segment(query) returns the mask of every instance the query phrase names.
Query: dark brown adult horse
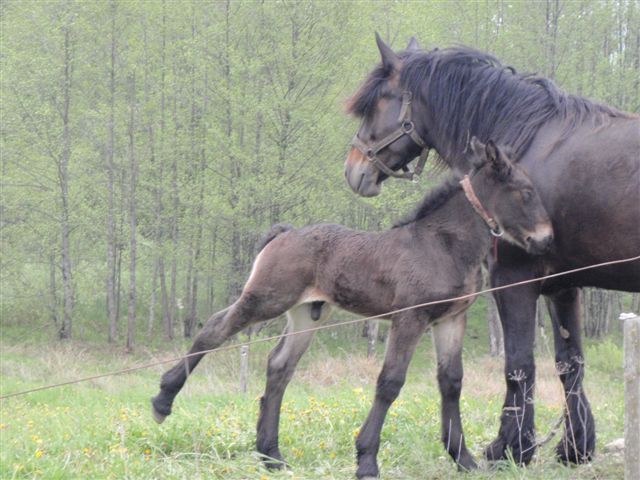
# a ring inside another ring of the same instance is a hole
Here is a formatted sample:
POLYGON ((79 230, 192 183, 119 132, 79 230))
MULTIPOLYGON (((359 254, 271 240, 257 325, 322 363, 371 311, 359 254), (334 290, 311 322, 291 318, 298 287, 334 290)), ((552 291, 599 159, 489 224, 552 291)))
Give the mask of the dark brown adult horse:
MULTIPOLYGON (((552 219, 556 239, 548 255, 534 258, 519 248, 499 242, 499 256, 490 260, 491 282, 495 286, 606 261, 634 257, 640 253, 640 118, 562 91, 546 78, 518 74, 490 55, 465 47, 421 52, 413 39, 406 51, 396 54, 377 36, 382 62, 369 76, 347 106, 350 112, 363 120, 346 161, 346 179, 353 190, 363 196, 378 195, 382 182, 391 174, 407 178, 411 173, 400 173, 419 153, 424 158, 429 147, 436 150, 441 160, 455 171, 467 171, 466 139, 475 136, 484 141, 490 138, 512 147, 516 161, 527 170, 552 219)), ((583 389, 584 362, 579 319, 579 287, 587 286, 640 292, 640 263, 636 261, 501 291, 496 296, 505 336, 505 372, 507 389, 498 437, 484 452, 489 460, 505 458, 509 449, 517 462, 529 463, 535 448, 533 396, 535 373, 533 350, 537 296, 544 294, 552 317, 558 373, 564 388, 567 407, 564 435, 556 451, 561 461, 578 463, 590 460, 595 448, 595 427, 591 409, 583 389)))
MULTIPOLYGON (((544 252, 552 240, 552 230, 549 218, 527 175, 490 142, 485 146, 475 140, 470 162, 471 172, 462 182, 450 181, 429 195, 411 217, 392 229, 381 233, 354 231, 338 225, 314 225, 299 229, 277 226, 267 236, 239 299, 229 307, 213 316, 198 335, 190 351, 195 354, 163 374, 160 391, 152 401, 154 418, 161 423, 169 414, 175 397, 204 354, 200 352, 214 348, 245 327, 287 313, 289 333, 308 329, 327 318, 331 304, 362 315, 379 315, 431 301, 455 297, 477 291, 481 282, 480 269, 494 233, 533 253, 544 252)), ((357 438, 358 478, 375 477, 378 473, 376 458, 384 419, 388 409, 400 392, 413 351, 426 328, 432 326, 438 361, 438 379, 442 400, 442 441, 460 468, 471 469, 477 465, 465 445, 460 418, 459 403, 462 375, 461 353, 466 311, 472 298, 387 315, 392 322, 383 368, 378 379, 374 404, 357 438)), ((269 357, 266 390, 261 400, 257 434, 257 449, 272 467, 283 465, 278 443, 279 418, 282 398, 299 360, 310 344, 314 332, 303 332, 282 338, 269 357)))

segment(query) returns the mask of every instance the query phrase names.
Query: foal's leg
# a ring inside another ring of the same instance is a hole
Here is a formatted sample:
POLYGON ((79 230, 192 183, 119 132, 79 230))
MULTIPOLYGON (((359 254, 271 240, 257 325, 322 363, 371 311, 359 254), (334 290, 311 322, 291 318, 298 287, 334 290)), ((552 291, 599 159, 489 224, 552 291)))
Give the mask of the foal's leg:
POLYGON ((216 348, 230 337, 251 324, 273 318, 284 313, 294 302, 293 298, 276 296, 272 294, 245 290, 237 301, 226 309, 213 315, 196 337, 192 346, 188 353, 194 355, 180 361, 163 375, 159 392, 152 400, 152 410, 155 420, 161 424, 170 413, 173 401, 183 386, 187 378, 205 354, 200 352, 216 348))
POLYGON ((462 348, 466 322, 466 313, 454 317, 442 320, 432 327, 433 337, 437 356, 438 368, 437 376, 441 395, 441 417, 442 439, 446 449, 461 470, 468 470, 477 468, 477 464, 466 446, 461 423, 459 402, 463 375, 462 354, 462 348))
MULTIPOLYGON (((269 355, 266 387, 260 403, 260 413, 257 428, 257 439, 256 444, 258 452, 264 455, 265 464, 271 468, 282 468, 284 461, 278 446, 279 420, 282 400, 286 388, 293 375, 298 362, 309 346, 315 332, 307 332, 281 338, 269 355)), ((290 333, 310 329, 325 321, 329 317, 330 309, 329 304, 324 304, 319 312, 317 306, 307 303, 295 307, 287 312, 288 323, 284 333, 290 333), (315 315, 318 319, 313 321, 315 315)))
MULTIPOLYGON (((535 377, 535 367, 533 349, 535 334, 535 319, 537 298, 539 294, 537 285, 529 284, 499 291, 494 294, 499 311, 504 333, 505 351, 505 373, 507 390, 503 408, 498 436, 485 450, 485 457, 491 461, 507 459, 509 449, 517 464, 527 464, 532 458, 535 448, 534 406, 533 401, 535 377)), ((502 265, 493 267, 491 276, 492 286, 500 286, 534 277, 535 270, 526 266, 513 268, 502 265)))
POLYGON ((579 311, 579 289, 571 288, 556 293, 547 297, 553 327, 557 369, 564 388, 567 410, 564 435, 556 449, 556 453, 562 462, 583 463, 591 460, 595 447, 595 424, 589 403, 584 392, 582 383, 584 375, 584 359, 581 338, 579 311))
POLYGON ((376 458, 379 448, 381 431, 386 414, 390 406, 397 397, 405 381, 408 366, 418 342, 427 325, 427 321, 415 312, 409 312, 394 318, 390 329, 386 353, 382 370, 378 378, 374 403, 365 422, 358 435, 356 445, 358 466, 356 474, 359 479, 377 477, 379 472, 376 458))

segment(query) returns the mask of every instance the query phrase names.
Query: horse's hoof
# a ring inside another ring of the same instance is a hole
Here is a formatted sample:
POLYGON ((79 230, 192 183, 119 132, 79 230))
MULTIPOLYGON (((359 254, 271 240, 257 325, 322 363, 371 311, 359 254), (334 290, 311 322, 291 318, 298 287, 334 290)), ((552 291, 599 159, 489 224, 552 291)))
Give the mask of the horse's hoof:
POLYGON ((155 407, 153 405, 152 408, 152 413, 153 419, 157 422, 155 423, 161 424, 163 423, 167 416, 168 415, 164 415, 157 411, 155 407))
POLYGON ((484 456, 487 461, 491 463, 500 461, 506 459, 505 450, 505 443, 500 436, 490 444, 484 449, 484 456))
POLYGON ((567 441, 563 439, 556 447, 555 452, 557 460, 565 465, 576 464, 583 464, 591 462, 593 459, 594 450, 590 449, 586 451, 578 451, 578 449, 569 445, 567 441))

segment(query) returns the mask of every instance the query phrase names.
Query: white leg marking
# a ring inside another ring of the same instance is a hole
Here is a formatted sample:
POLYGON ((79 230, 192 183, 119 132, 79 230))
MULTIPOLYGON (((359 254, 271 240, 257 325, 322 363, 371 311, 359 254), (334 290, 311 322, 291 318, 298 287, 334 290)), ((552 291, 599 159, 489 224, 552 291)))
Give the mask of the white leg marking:
POLYGON ((432 337, 436 351, 438 364, 447 365, 450 361, 451 357, 456 355, 462 348, 463 339, 466 325, 466 317, 464 312, 455 316, 442 319, 432 327, 432 337))
MULTIPOLYGON (((287 312, 288 321, 286 331, 287 333, 298 332, 312 328, 327 320, 330 315, 331 308, 327 303, 323 305, 320 318, 315 322, 311 317, 311 303, 306 303, 295 306, 287 312)), ((307 332, 285 337, 283 346, 272 359, 272 365, 276 368, 282 368, 290 355, 306 350, 313 337, 316 332, 307 332)))

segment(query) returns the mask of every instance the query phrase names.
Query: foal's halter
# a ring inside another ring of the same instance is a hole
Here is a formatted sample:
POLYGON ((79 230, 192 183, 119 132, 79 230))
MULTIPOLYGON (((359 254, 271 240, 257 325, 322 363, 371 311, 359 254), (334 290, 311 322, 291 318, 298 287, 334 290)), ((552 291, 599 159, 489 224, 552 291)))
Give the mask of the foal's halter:
POLYGON ((429 150, 425 142, 418 134, 415 129, 415 126, 411 118, 411 109, 412 93, 409 91, 404 91, 402 95, 402 107, 398 119, 401 126, 379 141, 370 146, 360 139, 359 140, 357 132, 353 138, 352 145, 365 155, 365 157, 381 171, 391 177, 417 181, 423 169, 426 162, 429 150), (409 171, 405 165, 402 173, 396 172, 390 168, 377 158, 377 154, 404 135, 408 135, 418 146, 422 148, 418 161, 413 172, 409 171))
POLYGON ((469 175, 465 175, 463 179, 460 182, 466 197, 476 212, 485 222, 489 226, 491 233, 494 237, 502 237, 505 233, 495 220, 488 213, 482 205, 473 188, 470 180, 469 175))

